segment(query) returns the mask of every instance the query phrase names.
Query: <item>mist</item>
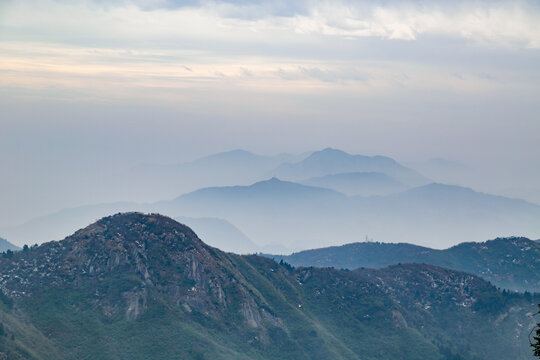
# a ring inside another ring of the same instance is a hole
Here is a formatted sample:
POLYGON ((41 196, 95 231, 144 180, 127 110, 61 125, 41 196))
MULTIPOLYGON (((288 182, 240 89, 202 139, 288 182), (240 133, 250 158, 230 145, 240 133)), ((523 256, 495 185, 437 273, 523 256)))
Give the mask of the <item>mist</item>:
MULTIPOLYGON (((354 154, 388 156, 433 182, 461 186, 481 192, 540 203, 540 105, 539 68, 540 58, 539 7, 535 2, 455 3, 430 2, 421 6, 414 2, 341 2, 332 7, 321 1, 304 1, 294 5, 271 2, 190 2, 186 5, 171 1, 73 2, 39 0, 24 2, 7 1, 0 4, 0 199, 0 229, 9 229, 67 208, 118 202, 154 204, 209 186, 250 185, 278 174, 271 173, 280 163, 300 161, 314 151, 332 147, 354 154), (193 170, 184 165, 202 157, 239 148, 264 156, 246 166, 253 171, 258 160, 263 168, 251 172, 232 169, 193 170), (444 166, 430 159, 441 159, 459 166, 444 166)), ((384 241, 402 241, 392 236, 384 236, 384 241)), ((186 211, 172 216, 194 216, 186 211)))

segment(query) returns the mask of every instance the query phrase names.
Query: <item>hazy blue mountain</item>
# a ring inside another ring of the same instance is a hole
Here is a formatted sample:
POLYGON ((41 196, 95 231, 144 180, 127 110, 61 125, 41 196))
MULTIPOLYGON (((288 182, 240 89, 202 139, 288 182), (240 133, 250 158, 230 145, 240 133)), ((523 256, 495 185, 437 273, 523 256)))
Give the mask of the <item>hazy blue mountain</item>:
POLYGON ((268 180, 257 182, 251 185, 247 186, 215 187, 201 189, 191 193, 179 196, 173 202, 189 201, 202 199, 208 201, 239 201, 249 203, 256 201, 268 204, 285 201, 293 205, 301 201, 320 201, 324 200, 329 201, 341 200, 347 198, 342 194, 335 191, 318 187, 304 185, 287 181, 283 181, 274 177, 268 180))
POLYGON ((473 275, 424 264, 399 265, 379 270, 367 269, 351 271, 314 268, 296 268, 259 256, 242 256, 223 252, 204 244, 190 228, 157 214, 148 215, 129 213, 106 217, 60 241, 49 242, 28 250, 0 256, 0 352, 5 359, 102 359, 106 360, 173 359, 328 360, 376 359, 381 360, 532 360, 527 337, 535 322, 531 314, 540 298, 536 296, 501 292, 488 282, 473 275))
POLYGON ((235 225, 252 241, 261 247, 261 251, 293 251, 356 242, 367 237, 380 242, 405 242, 437 248, 444 248, 466 241, 477 241, 488 238, 519 236, 534 238, 540 237, 540 206, 520 200, 480 193, 463 187, 433 184, 386 196, 363 197, 359 196, 349 197, 333 190, 294 183, 274 178, 247 186, 213 187, 182 195, 172 200, 148 204, 124 203, 97 205, 67 210, 37 219, 12 229, 3 229, 1 233, 18 245, 35 243, 47 239, 61 239, 77 228, 104 215, 124 211, 159 212, 173 217, 210 218, 223 219, 235 225))
POLYGON ((250 240, 250 239, 235 226, 226 220, 215 218, 200 218, 178 217, 174 219, 186 225, 195 231, 201 239, 204 239, 205 243, 218 248, 223 251, 232 252, 239 254, 246 254, 260 252, 261 248, 250 240))
POLYGON ((409 185, 416 186, 429 183, 429 180, 414 170, 405 167, 389 157, 381 156, 374 156, 352 155, 337 149, 328 148, 323 150, 314 152, 302 161, 295 163, 286 163, 281 165, 273 172, 275 176, 284 179, 296 181, 302 180, 314 177, 318 177, 335 174, 358 172, 376 172, 385 174, 394 178, 398 181, 409 185))
POLYGON ((144 205, 128 202, 118 202, 120 203, 97 204, 65 209, 54 213, 33 219, 20 225, 4 229, 2 229, 2 233, 18 245, 21 246, 25 244, 30 245, 47 241, 63 239, 70 234, 90 223, 105 216, 119 212, 132 211, 145 211, 144 205))
POLYGON ((193 161, 177 164, 162 165, 152 164, 143 164, 133 168, 123 175, 123 181, 129 183, 145 192, 153 194, 153 199, 161 199, 171 198, 179 194, 193 191, 201 188, 214 186, 247 185, 267 178, 271 171, 282 163, 299 161, 310 154, 303 154, 296 155, 288 154, 281 154, 273 156, 265 156, 238 149, 226 152, 210 155, 193 161), (155 184, 160 186, 148 187, 149 184, 155 184))
POLYGON ((16 246, 5 239, 0 237, 0 252, 4 252, 8 250, 14 251, 19 250, 20 250, 20 247, 16 246))
POLYGON ((408 242, 423 245, 442 247, 450 246, 460 242, 499 237, 516 236, 537 237, 540 232, 540 206, 517 199, 513 199, 477 192, 467 188, 437 184, 431 184, 384 197, 358 198, 358 215, 371 227, 367 233, 376 240, 408 242))
POLYGON ((223 218, 240 227, 248 237, 259 244, 274 242, 278 239, 283 244, 293 249, 302 249, 341 244, 360 240, 367 236, 381 242, 406 242, 443 248, 462 242, 502 236, 522 235, 536 238, 540 233, 540 207, 523 201, 485 194, 461 187, 433 184, 386 196, 362 197, 349 197, 334 191, 274 179, 246 186, 209 188, 183 195, 172 201, 160 204, 159 210, 172 215, 176 213, 197 217, 216 217, 223 218))
POLYGON ((340 233, 347 234, 350 230, 350 222, 346 205, 350 200, 346 195, 328 189, 308 186, 273 178, 247 186, 217 187, 202 189, 179 197, 171 201, 158 204, 159 211, 168 214, 181 214, 194 217, 214 217, 223 218, 238 226, 251 239, 262 245, 266 245, 278 243, 293 249, 322 243, 340 233))
POLYGON ((540 243, 526 238, 510 237, 512 238, 500 238, 480 243, 470 242, 460 244, 444 250, 433 249, 405 243, 378 243, 372 242, 356 243, 339 246, 304 251, 285 256, 267 255, 277 260, 283 260, 295 266, 310 266, 354 269, 362 267, 373 268, 380 268, 401 263, 424 263, 472 273, 481 277, 491 282, 498 287, 519 291, 540 292, 540 243))
MULTIPOLYGON (((533 203, 540 204, 540 187, 538 182, 534 182, 534 176, 520 174, 519 176, 511 172, 506 172, 502 173, 494 169, 489 169, 481 162, 472 167, 468 165, 440 158, 436 158, 425 161, 404 163, 405 165, 420 172, 435 182, 447 184, 451 184, 474 188, 479 190, 512 198, 519 198, 533 203)), ((531 164, 531 169, 540 168, 540 164, 531 164)))
POLYGON ((406 190, 409 187, 391 177, 383 173, 371 172, 357 172, 353 173, 345 173, 335 174, 312 178, 300 181, 301 184, 327 188, 349 195, 371 196, 378 195, 386 195, 406 190))

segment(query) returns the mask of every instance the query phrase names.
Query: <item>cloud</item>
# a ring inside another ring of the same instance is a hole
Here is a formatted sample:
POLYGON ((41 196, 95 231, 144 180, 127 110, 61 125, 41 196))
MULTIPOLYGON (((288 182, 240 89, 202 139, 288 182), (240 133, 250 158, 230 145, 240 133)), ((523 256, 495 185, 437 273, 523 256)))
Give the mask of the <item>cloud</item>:
POLYGON ((540 21, 540 9, 538 5, 516 2, 471 3, 465 4, 457 2, 453 7, 439 5, 421 6, 412 2, 396 3, 389 2, 385 5, 376 5, 372 7, 324 4, 313 7, 309 14, 298 15, 289 21, 289 25, 298 33, 307 34, 317 33, 332 36, 365 37, 377 37, 385 39, 414 40, 421 36, 430 35, 441 35, 462 38, 485 44, 499 46, 522 46, 532 48, 540 48, 540 29, 537 25, 540 21))
POLYGON ((157 39, 161 41, 189 37, 200 39, 226 39, 232 41, 244 41, 262 37, 266 42, 272 42, 271 36, 281 40, 289 34, 336 36, 353 38, 370 37, 392 40, 415 40, 423 36, 443 36, 467 39, 479 44, 494 46, 513 46, 529 48, 540 48, 540 5, 533 1, 457 1, 449 3, 440 1, 423 2, 409 1, 318 1, 314 0, 294 1, 275 0, 183 1, 170 0, 76 1, 31 0, 23 2, 8 1, 1 5, 3 37, 40 38, 51 41, 71 41, 75 39, 104 42, 108 40, 143 42, 157 39))
POLYGON ((107 1, 29 0, 24 2, 7 1, 0 4, 0 86, 14 90, 13 94, 22 94, 27 88, 29 96, 64 96, 72 88, 77 99, 114 99, 140 95, 164 98, 161 93, 175 89, 198 88, 210 94, 220 88, 250 90, 269 93, 283 92, 346 91, 384 93, 414 89, 482 94, 510 89, 530 94, 538 89, 537 49, 540 45, 539 6, 527 1, 464 2, 368 1, 339 1, 305 0, 294 2, 276 0, 240 1, 220 1, 127 0, 107 1), (479 74, 497 73, 497 80, 479 74), (140 89, 151 89, 152 95, 140 89))
POLYGON ((316 80, 329 83, 342 82, 360 82, 368 80, 369 76, 367 73, 354 68, 337 68, 331 69, 314 66, 304 67, 306 66, 298 66, 300 67, 286 70, 280 67, 276 72, 279 77, 286 80, 316 80))

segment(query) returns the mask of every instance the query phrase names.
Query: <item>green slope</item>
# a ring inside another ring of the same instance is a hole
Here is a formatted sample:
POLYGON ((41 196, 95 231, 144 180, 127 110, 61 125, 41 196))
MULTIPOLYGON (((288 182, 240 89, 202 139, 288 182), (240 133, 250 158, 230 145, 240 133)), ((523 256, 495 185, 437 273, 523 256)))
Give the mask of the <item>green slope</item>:
POLYGON ((534 310, 536 297, 503 293, 476 276, 426 265, 406 265, 378 270, 339 271, 333 269, 295 268, 263 257, 228 254, 203 244, 190 229, 160 215, 123 214, 103 219, 60 242, 50 243, 0 259, 0 287, 4 293, 0 314, 7 336, 0 336, 0 353, 9 354, 10 358, 47 359, 387 359, 530 359, 526 337, 532 322, 526 313, 534 310))
POLYGON ((382 243, 356 243, 339 246, 303 251, 287 256, 267 255, 278 260, 282 260, 296 266, 312 266, 354 269, 363 267, 374 268, 380 268, 400 263, 425 263, 471 273, 482 277, 501 288, 519 291, 540 292, 540 243, 521 237, 511 237, 509 238, 500 238, 480 243, 463 243, 445 250, 439 250, 403 243, 398 244, 382 243))

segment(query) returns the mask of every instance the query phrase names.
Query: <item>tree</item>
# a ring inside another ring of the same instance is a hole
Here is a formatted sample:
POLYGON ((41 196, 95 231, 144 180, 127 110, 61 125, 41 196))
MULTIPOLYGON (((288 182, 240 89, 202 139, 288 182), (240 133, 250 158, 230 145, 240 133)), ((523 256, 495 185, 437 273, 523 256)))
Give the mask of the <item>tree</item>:
MULTIPOLYGON (((538 358, 540 358, 540 323, 538 323, 535 328, 531 331, 531 335, 534 331, 533 340, 534 341, 530 341, 530 344, 533 349, 533 355, 538 358)), ((540 311, 535 314, 536 315, 540 314, 540 311)), ((539 307, 540 309, 540 305, 539 303, 539 307)))

